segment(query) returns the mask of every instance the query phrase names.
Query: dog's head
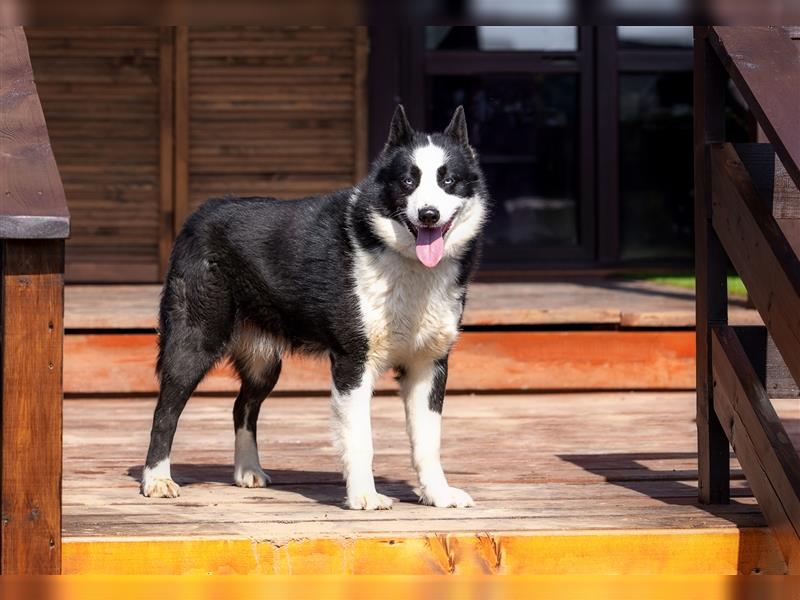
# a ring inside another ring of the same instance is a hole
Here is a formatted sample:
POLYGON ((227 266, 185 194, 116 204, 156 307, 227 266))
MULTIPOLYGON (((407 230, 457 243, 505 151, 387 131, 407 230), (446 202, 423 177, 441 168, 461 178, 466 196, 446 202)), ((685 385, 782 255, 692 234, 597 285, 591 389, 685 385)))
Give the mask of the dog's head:
POLYGON ((444 132, 428 134, 413 131, 402 106, 398 106, 393 117, 387 142, 372 167, 368 184, 374 187, 368 216, 373 232, 384 244, 432 269, 446 257, 459 257, 480 232, 485 218, 487 196, 484 180, 475 151, 469 144, 467 128, 463 107, 458 107, 444 132))

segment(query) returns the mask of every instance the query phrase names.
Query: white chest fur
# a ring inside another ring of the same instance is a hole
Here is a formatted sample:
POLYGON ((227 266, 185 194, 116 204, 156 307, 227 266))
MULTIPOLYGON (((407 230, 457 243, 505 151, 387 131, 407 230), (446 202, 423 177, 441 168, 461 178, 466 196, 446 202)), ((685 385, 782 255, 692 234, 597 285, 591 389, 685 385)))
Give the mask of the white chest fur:
POLYGON ((459 264, 455 261, 447 260, 431 270, 416 261, 392 251, 373 253, 357 250, 355 258, 355 280, 361 315, 369 346, 369 362, 378 370, 410 364, 418 360, 430 360, 446 356, 457 337, 463 289, 457 285, 459 264))

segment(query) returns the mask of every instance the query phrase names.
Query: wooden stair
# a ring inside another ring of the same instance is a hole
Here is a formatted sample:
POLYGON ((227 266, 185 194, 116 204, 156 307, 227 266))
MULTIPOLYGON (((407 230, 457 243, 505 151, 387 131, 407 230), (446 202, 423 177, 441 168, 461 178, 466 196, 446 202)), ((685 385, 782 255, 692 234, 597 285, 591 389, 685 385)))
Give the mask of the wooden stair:
MULTIPOLYGON (((692 292, 631 281, 585 279, 576 281, 511 284, 476 284, 472 287, 464 319, 464 331, 452 355, 448 389, 455 392, 619 390, 692 390, 695 384, 694 361, 694 309, 692 292)), ((68 286, 66 292, 66 327, 64 381, 66 394, 110 394, 153 393, 158 390, 154 372, 156 345, 155 333, 159 286, 68 286)), ((293 357, 286 361, 276 393, 327 393, 330 385, 329 368, 325 361, 293 357)), ((205 378, 198 391, 209 393, 235 392, 239 386, 229 367, 222 365, 205 378)), ((760 323, 756 313, 741 306, 734 309, 732 317, 742 324, 760 323)), ((397 389, 389 374, 377 384, 382 393, 397 389)))

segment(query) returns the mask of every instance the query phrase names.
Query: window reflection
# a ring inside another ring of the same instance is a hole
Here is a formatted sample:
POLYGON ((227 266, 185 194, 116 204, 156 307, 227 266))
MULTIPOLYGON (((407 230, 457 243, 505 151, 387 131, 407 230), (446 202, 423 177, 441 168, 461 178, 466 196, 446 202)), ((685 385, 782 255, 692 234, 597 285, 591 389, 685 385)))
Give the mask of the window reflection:
POLYGON ((547 26, 430 26, 425 28, 426 46, 427 50, 472 50, 495 51, 576 51, 578 46, 577 27, 547 26))
POLYGON ((693 223, 692 195, 693 189, 692 124, 692 73, 654 73, 650 74, 624 74, 620 76, 620 124, 619 145, 620 167, 621 255, 622 259, 641 259, 666 257, 691 258, 693 223))
POLYGON ((693 48, 693 28, 689 26, 619 26, 617 29, 619 44, 621 48, 645 48, 649 47, 672 48, 693 48))
POLYGON ((578 243, 578 134, 579 130, 578 101, 578 81, 575 75, 520 74, 516 75, 485 74, 476 76, 434 76, 429 78, 431 127, 439 130, 446 125, 455 107, 462 103, 466 109, 471 143, 479 153, 492 195, 493 207, 486 238, 487 256, 491 256, 491 247, 532 247, 573 246, 578 243))

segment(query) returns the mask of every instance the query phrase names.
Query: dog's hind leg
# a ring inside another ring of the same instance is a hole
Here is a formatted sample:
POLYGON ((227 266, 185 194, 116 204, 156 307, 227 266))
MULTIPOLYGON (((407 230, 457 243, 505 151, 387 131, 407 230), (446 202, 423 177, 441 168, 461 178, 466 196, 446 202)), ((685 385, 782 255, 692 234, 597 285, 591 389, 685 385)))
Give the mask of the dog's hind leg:
POLYGON ((170 460, 171 449, 179 418, 189 398, 206 373, 218 359, 218 354, 201 349, 200 343, 191 350, 174 347, 178 344, 170 340, 162 350, 161 382, 159 395, 153 418, 150 443, 142 478, 141 489, 142 494, 149 497, 178 497, 180 487, 171 479, 170 460))
POLYGON ((180 487, 171 479, 170 464, 170 453, 179 418, 190 396, 210 368, 221 358, 230 334, 231 307, 224 294, 217 291, 212 282, 201 280, 194 288, 203 287, 204 294, 189 293, 183 279, 167 282, 162 300, 160 319, 159 354, 157 368, 160 378, 159 398, 154 412, 150 443, 142 478, 141 493, 150 497, 178 497, 180 487))
POLYGON ((274 387, 280 374, 281 366, 281 357, 273 357, 264 361, 264 366, 254 373, 252 360, 245 364, 240 360, 234 359, 242 384, 233 409, 233 417, 235 433, 234 476, 235 484, 240 487, 250 488, 267 486, 271 481, 269 477, 261 468, 257 445, 257 422, 261 405, 274 387))
POLYGON ((440 462, 441 420, 447 374, 447 358, 435 361, 425 361, 418 364, 407 366, 401 379, 401 393, 405 404, 407 428, 412 448, 412 461, 419 478, 421 493, 420 502, 437 507, 468 507, 474 504, 472 498, 464 491, 449 486, 440 462))

